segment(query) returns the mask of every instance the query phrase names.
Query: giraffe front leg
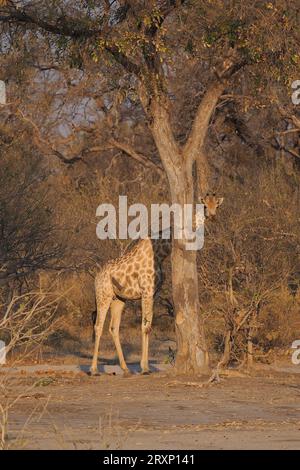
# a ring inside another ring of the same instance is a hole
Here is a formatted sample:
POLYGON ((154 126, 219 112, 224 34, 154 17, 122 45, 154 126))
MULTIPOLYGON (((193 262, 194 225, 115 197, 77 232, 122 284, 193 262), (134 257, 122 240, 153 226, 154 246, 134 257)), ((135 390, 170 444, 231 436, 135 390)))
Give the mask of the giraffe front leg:
POLYGON ((94 352, 92 362, 92 364, 90 368, 90 374, 91 376, 95 376, 100 375, 97 365, 98 361, 98 354, 100 342, 100 340, 102 332, 98 330, 96 324, 95 326, 95 341, 94 352))
POLYGON ((142 299, 142 353, 141 364, 142 374, 149 374, 148 352, 149 348, 149 335, 151 331, 152 320, 153 316, 153 295, 149 296, 143 296, 142 299))

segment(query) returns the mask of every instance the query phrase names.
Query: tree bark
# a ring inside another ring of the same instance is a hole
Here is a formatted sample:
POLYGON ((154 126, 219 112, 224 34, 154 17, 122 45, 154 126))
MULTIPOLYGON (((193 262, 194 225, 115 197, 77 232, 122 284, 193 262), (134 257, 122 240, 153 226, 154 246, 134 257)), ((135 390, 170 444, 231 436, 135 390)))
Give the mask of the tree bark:
POLYGON ((178 373, 189 374, 194 375, 208 373, 209 369, 208 351, 206 346, 203 322, 200 311, 198 288, 198 280, 196 258, 196 251, 190 251, 183 249, 175 239, 172 254, 172 275, 173 299, 175 310, 175 323, 177 342, 177 351, 175 367, 178 373))

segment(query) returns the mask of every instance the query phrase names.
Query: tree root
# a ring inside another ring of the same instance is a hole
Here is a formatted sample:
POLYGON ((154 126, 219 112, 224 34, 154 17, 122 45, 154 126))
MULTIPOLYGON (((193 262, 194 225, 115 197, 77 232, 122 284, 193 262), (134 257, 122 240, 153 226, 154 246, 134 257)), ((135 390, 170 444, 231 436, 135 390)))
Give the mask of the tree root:
POLYGON ((182 382, 177 380, 175 381, 169 382, 165 385, 170 386, 171 386, 182 385, 180 386, 203 388, 208 387, 214 384, 218 384, 225 380, 219 376, 222 375, 226 377, 246 377, 249 375, 239 372, 241 371, 226 369, 221 369, 215 368, 217 369, 214 369, 211 375, 208 380, 202 383, 189 381, 187 382, 182 382))

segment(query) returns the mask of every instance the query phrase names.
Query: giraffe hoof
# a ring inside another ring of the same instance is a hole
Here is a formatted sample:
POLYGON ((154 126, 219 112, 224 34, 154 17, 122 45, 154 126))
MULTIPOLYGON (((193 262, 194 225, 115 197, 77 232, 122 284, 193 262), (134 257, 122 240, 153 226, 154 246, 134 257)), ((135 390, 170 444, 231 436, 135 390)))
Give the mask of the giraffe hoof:
POLYGON ((128 369, 127 369, 123 371, 123 376, 124 378, 129 377, 130 377, 132 376, 132 372, 128 369))
POLYGON ((150 370, 142 370, 141 375, 150 375, 151 371, 150 373, 150 370))
POLYGON ((93 376, 97 377, 95 376, 99 376, 101 375, 99 371, 97 370, 90 370, 88 373, 89 376, 93 376))

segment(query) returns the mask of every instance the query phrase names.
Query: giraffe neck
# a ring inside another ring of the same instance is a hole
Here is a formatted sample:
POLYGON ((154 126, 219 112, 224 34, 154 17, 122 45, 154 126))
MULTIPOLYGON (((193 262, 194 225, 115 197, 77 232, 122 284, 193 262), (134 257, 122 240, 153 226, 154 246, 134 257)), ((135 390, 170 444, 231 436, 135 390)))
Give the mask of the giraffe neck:
MULTIPOLYGON (((171 227, 163 231, 161 230, 158 235, 158 238, 153 238, 152 241, 155 256, 159 259, 160 258, 163 260, 171 254, 172 248, 172 244, 174 236, 174 228, 172 224, 171 227), (168 238, 163 238, 163 233, 166 233, 168 238)), ((204 211, 204 214, 199 212, 195 216, 193 229, 196 231, 202 226, 204 226, 206 215, 204 211)))
MULTIPOLYGON (((174 235, 173 231, 174 229, 173 224, 168 228, 160 231, 152 237, 153 236, 148 236, 152 243, 153 250, 156 261, 160 263, 162 261, 170 255, 172 251, 172 246, 174 235), (164 234, 167 238, 163 238, 164 234)), ((197 230, 200 226, 204 224, 206 218, 205 214, 197 213, 194 220, 194 230, 197 230)), ((127 245, 124 254, 128 253, 135 246, 142 240, 140 239, 135 239, 127 245)))
POLYGON ((161 261, 161 262, 171 254, 172 248, 172 235, 171 233, 170 237, 165 239, 161 237, 162 233, 161 231, 160 233, 160 238, 156 239, 151 239, 152 244, 153 248, 154 256, 155 257, 157 261, 161 261))

